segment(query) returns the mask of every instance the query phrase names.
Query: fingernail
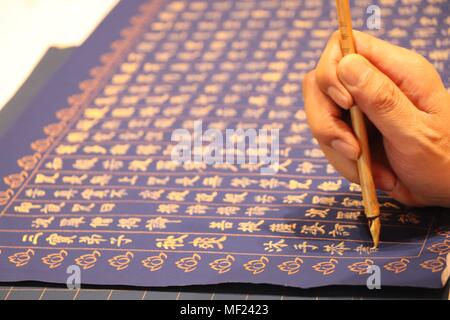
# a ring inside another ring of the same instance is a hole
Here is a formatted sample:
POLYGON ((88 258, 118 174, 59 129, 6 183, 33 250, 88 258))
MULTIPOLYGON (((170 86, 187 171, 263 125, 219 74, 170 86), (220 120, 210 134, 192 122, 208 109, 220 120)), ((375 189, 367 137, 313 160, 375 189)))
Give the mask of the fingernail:
POLYGON ((365 81, 369 75, 372 70, 368 63, 365 59, 358 55, 353 54, 343 58, 341 62, 341 68, 339 68, 339 76, 342 81, 349 86, 353 86, 355 87, 359 85, 365 81))
POLYGON ((351 145, 341 140, 337 139, 331 142, 331 147, 338 152, 347 158, 353 160, 357 160, 359 155, 357 150, 351 145))
POLYGON ((328 96, 333 100, 336 104, 345 109, 349 109, 351 107, 352 103, 350 98, 340 90, 335 87, 329 87, 327 91, 328 96))

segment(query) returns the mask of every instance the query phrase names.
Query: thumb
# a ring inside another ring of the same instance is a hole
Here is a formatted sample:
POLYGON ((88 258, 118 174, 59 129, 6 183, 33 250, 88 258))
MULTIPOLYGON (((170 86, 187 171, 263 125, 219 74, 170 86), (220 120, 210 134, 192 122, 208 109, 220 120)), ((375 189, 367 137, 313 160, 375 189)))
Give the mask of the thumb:
POLYGON ((342 59, 338 66, 338 75, 340 79, 353 98, 356 104, 367 116, 371 122, 375 125, 385 138, 393 137, 412 136, 417 116, 418 110, 397 86, 397 85, 362 56, 357 54, 350 54, 342 59))

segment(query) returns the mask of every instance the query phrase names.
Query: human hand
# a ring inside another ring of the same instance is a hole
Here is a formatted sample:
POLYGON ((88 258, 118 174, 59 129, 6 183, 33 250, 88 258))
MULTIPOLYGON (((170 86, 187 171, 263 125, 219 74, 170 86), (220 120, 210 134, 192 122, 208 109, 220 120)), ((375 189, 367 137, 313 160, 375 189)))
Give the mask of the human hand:
POLYGON ((370 144, 372 155, 372 171, 376 186, 398 201, 411 206, 443 206, 450 207, 450 95, 445 88, 435 68, 423 57, 409 50, 391 44, 361 32, 353 31, 357 53, 342 57, 339 41, 339 34, 335 33, 330 39, 316 68, 307 74, 303 83, 303 92, 307 117, 312 132, 331 164, 345 177, 355 183, 359 182, 356 162, 360 153, 360 148, 343 109, 347 109, 356 104, 372 123, 374 127, 369 126, 370 144))

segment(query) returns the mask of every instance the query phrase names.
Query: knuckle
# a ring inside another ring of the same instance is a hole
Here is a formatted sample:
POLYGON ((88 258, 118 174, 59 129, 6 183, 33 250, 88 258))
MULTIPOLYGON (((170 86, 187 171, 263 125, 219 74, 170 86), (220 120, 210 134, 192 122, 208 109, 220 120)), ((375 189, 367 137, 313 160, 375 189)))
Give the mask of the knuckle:
POLYGON ((360 181, 359 176, 357 170, 357 168, 351 168, 354 169, 348 172, 340 172, 345 178, 351 182, 356 184, 360 184, 360 181))
POLYGON ((429 154, 435 154, 440 155, 440 158, 446 159, 448 156, 448 151, 450 148, 450 140, 448 136, 444 133, 445 131, 443 127, 440 123, 435 121, 433 122, 429 121, 431 122, 424 125, 417 126, 418 145, 422 148, 419 148, 429 154))
POLYGON ((340 39, 340 32, 339 30, 335 30, 331 35, 330 38, 329 43, 336 41, 339 41, 340 39))
POLYGON ((381 84, 376 85, 373 95, 372 100, 373 107, 384 114, 388 114, 393 113, 396 109, 400 102, 400 98, 399 93, 396 87, 391 83, 385 80, 384 80, 379 83, 381 84))
POLYGON ((313 136, 321 143, 328 145, 334 137, 334 133, 336 130, 333 125, 333 124, 327 121, 316 121, 318 122, 310 123, 310 126, 313 136))
POLYGON ((331 149, 321 146, 321 147, 325 154, 329 162, 333 169, 340 173, 343 177, 353 183, 360 184, 359 177, 356 165, 357 164, 352 161, 345 159, 343 160, 341 155, 335 151, 331 149))
POLYGON ((316 71, 316 77, 318 84, 320 88, 324 88, 328 86, 332 81, 331 77, 330 68, 329 66, 324 66, 324 64, 322 63, 320 63, 317 68, 316 71))

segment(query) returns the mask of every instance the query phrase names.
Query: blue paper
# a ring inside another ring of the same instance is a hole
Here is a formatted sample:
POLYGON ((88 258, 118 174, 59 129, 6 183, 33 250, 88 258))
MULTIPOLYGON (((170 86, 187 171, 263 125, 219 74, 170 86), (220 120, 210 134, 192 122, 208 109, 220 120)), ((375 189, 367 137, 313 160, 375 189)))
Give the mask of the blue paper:
MULTIPOLYGON (((329 285, 365 285, 372 274, 381 271, 381 285, 442 288, 450 244, 449 211, 441 208, 409 209, 380 193, 382 228, 380 247, 374 250, 362 208, 359 187, 343 179, 327 162, 307 127, 300 84, 306 72, 314 67, 329 36, 336 27, 335 9, 331 1, 248 0, 150 1, 137 0, 121 2, 82 47, 78 49, 8 133, 0 140, 2 185, 0 191, 0 281, 33 280, 60 283, 72 282, 75 272, 83 284, 154 286, 205 284, 232 282, 266 283, 306 288, 329 285), (280 129, 279 162, 274 175, 261 175, 261 166, 241 164, 176 163, 171 159, 172 131, 183 128, 194 133, 194 121, 201 121, 201 132, 214 128, 222 132, 232 128, 280 129)), ((382 5, 382 29, 370 31, 382 38, 420 52, 434 63, 448 87, 448 29, 449 11, 447 2, 424 1, 411 4, 394 3, 382 5)), ((352 6, 355 28, 366 31, 367 5, 355 1, 352 6)))

